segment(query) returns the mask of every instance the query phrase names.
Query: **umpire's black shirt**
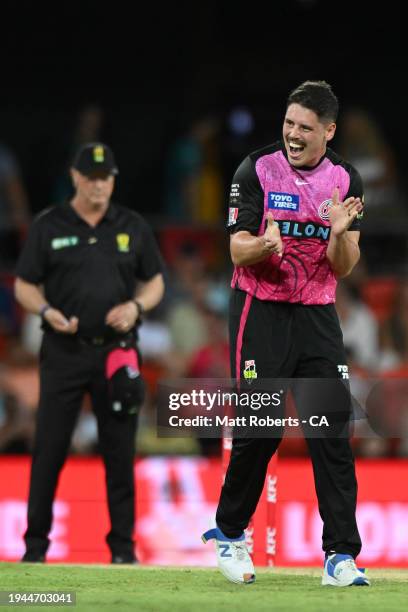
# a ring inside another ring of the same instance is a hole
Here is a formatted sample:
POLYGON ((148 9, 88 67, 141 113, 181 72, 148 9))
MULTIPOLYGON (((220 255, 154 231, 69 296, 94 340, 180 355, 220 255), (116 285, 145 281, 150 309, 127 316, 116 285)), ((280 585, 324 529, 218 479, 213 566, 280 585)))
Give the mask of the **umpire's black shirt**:
POLYGON ((138 279, 146 282, 162 270, 162 261, 151 229, 139 214, 126 208, 110 203, 106 213, 96 227, 92 227, 80 217, 69 202, 46 210, 38 216, 31 227, 27 240, 17 264, 16 275, 28 283, 43 285, 47 302, 54 308, 58 309, 68 318, 75 316, 79 318, 79 335, 90 337, 110 333, 113 329, 105 325, 105 317, 112 307, 132 299, 138 279))

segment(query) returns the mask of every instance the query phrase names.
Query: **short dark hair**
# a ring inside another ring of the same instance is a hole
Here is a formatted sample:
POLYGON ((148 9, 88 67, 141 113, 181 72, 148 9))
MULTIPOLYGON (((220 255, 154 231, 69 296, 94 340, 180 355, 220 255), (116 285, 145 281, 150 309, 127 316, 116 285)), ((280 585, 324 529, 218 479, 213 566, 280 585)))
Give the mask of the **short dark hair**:
POLYGON ((292 104, 296 103, 316 113, 320 121, 336 122, 339 108, 338 100, 332 90, 331 86, 325 81, 305 81, 289 94, 287 102, 287 107, 292 104))

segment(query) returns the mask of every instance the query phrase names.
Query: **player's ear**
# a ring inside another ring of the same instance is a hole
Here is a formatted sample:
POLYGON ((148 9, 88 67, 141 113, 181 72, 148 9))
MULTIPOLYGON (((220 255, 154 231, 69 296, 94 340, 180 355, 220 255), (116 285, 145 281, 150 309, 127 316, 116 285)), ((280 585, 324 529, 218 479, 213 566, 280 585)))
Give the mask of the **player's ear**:
POLYGON ((326 141, 328 141, 332 140, 335 134, 336 128, 336 124, 333 122, 326 125, 325 130, 326 141))
POLYGON ((70 168, 70 173, 72 181, 73 184, 76 189, 77 186, 77 172, 74 168, 70 168))

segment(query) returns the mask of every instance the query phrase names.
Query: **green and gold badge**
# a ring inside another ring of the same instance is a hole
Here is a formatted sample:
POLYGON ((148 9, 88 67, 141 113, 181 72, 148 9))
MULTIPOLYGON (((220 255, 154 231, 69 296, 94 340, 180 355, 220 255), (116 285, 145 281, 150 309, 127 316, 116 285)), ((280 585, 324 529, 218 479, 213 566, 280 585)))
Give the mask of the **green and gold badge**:
POLYGON ((93 157, 95 162, 99 163, 103 163, 104 161, 104 148, 101 146, 95 146, 93 150, 93 157))
POLYGON ((119 251, 122 252, 129 252, 129 247, 130 237, 127 233, 116 234, 117 246, 119 251))

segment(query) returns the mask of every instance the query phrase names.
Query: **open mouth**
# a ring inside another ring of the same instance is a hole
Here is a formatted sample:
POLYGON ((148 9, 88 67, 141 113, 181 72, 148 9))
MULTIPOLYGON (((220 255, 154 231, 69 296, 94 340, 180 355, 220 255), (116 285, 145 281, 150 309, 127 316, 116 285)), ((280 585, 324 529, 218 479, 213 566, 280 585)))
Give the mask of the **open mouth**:
POLYGON ((289 141, 288 143, 289 147, 289 151, 292 156, 297 156, 301 154, 304 150, 306 146, 302 144, 289 141))

